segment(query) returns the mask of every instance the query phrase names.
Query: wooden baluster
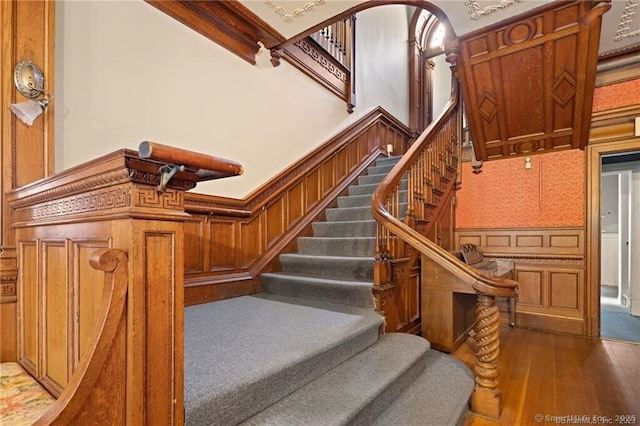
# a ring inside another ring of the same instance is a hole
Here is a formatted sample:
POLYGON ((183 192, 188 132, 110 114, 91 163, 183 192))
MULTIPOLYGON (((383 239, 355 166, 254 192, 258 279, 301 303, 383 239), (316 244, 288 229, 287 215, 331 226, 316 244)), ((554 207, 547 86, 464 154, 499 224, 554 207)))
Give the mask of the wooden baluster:
POLYGON ((476 308, 476 323, 473 334, 476 344, 475 386, 471 399, 472 412, 494 419, 499 419, 502 411, 502 403, 501 392, 498 388, 498 361, 500 349, 499 342, 499 311, 495 303, 495 297, 478 292, 478 300, 476 308))

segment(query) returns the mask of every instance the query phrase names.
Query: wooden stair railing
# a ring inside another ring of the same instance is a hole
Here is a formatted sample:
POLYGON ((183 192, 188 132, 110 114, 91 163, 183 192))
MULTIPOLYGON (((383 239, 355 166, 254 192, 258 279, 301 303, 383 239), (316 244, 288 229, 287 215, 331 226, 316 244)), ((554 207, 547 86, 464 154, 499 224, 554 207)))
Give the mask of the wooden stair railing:
POLYGON ((77 369, 73 374, 69 383, 56 401, 35 424, 40 425, 53 425, 85 424, 89 421, 100 421, 94 416, 101 412, 95 408, 110 404, 104 391, 108 388, 109 379, 112 369, 122 368, 118 363, 117 350, 113 351, 119 333, 123 332, 123 322, 125 318, 125 305, 128 286, 128 256, 124 251, 117 249, 98 249, 92 255, 89 262, 93 268, 105 272, 105 283, 102 295, 100 309, 89 341, 90 345, 87 351, 82 355, 77 369))
POLYGON ((475 387, 471 400, 472 411, 491 418, 499 418, 501 411, 501 393, 497 385, 499 346, 499 313, 495 303, 495 297, 516 297, 518 284, 511 280, 499 280, 483 276, 459 260, 444 248, 427 238, 434 223, 438 209, 442 209, 447 193, 453 190, 459 156, 459 92, 456 79, 453 85, 451 98, 438 118, 423 132, 377 188, 373 196, 372 214, 378 223, 374 286, 391 285, 391 262, 402 250, 402 245, 407 244, 427 258, 454 275, 461 283, 475 290, 478 298, 474 331, 476 346, 475 387), (402 221, 399 190, 404 176, 408 181, 407 209, 402 221))

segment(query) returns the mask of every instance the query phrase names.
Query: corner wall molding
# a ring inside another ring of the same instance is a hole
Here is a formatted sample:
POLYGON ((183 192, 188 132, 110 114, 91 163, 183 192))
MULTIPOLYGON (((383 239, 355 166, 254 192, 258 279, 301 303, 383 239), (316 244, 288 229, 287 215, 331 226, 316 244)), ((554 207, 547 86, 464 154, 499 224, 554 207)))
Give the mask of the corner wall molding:
POLYGON ((327 0, 314 0, 307 3, 302 7, 294 9, 289 11, 283 6, 274 0, 265 0, 265 4, 273 9, 276 13, 282 17, 285 22, 292 22, 294 18, 302 17, 305 13, 310 12, 314 10, 316 6, 320 6, 325 4, 327 0))
POLYGON ((631 31, 631 25, 639 0, 627 0, 625 7, 622 14, 620 18, 620 22, 618 25, 618 29, 614 38, 614 41, 621 41, 627 38, 631 37, 640 36, 640 30, 631 31))
POLYGON ((524 0, 500 0, 497 4, 487 6, 482 9, 477 0, 465 0, 465 5, 467 6, 469 15, 472 20, 476 20, 483 16, 488 15, 498 10, 503 9, 509 6, 514 3, 518 3, 524 0))

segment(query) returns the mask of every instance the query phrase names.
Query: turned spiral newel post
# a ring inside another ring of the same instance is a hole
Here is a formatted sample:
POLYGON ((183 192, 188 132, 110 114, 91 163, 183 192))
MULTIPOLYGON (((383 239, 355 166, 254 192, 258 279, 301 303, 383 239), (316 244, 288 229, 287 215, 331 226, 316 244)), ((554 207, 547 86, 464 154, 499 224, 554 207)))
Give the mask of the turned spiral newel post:
POLYGON ((474 336, 476 343, 476 364, 474 368, 475 378, 475 387, 471 399, 472 411, 479 414, 495 419, 499 419, 502 409, 501 392, 498 388, 498 360, 500 351, 499 340, 499 311, 495 303, 495 297, 478 292, 478 301, 476 307, 476 324, 474 328, 474 336))

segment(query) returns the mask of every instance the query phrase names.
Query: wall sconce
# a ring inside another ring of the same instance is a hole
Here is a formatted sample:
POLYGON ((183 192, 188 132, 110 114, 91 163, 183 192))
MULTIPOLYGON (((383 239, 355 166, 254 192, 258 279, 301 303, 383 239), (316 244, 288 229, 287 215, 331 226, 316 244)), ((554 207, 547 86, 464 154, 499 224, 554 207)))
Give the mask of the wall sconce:
POLYGON ((525 157, 524 162, 525 160, 525 164, 524 166, 527 170, 532 168, 531 158, 529 157, 525 157))
POLYGON ((394 150, 393 144, 390 143, 386 145, 386 150, 388 157, 389 155, 390 157, 394 150))
POLYGON ((44 83, 44 78, 40 68, 31 61, 25 60, 17 64, 14 71, 14 83, 18 91, 29 100, 14 104, 10 104, 10 108, 15 115, 28 126, 32 125, 34 120, 45 111, 49 104, 53 99, 53 95, 43 89, 44 83))

